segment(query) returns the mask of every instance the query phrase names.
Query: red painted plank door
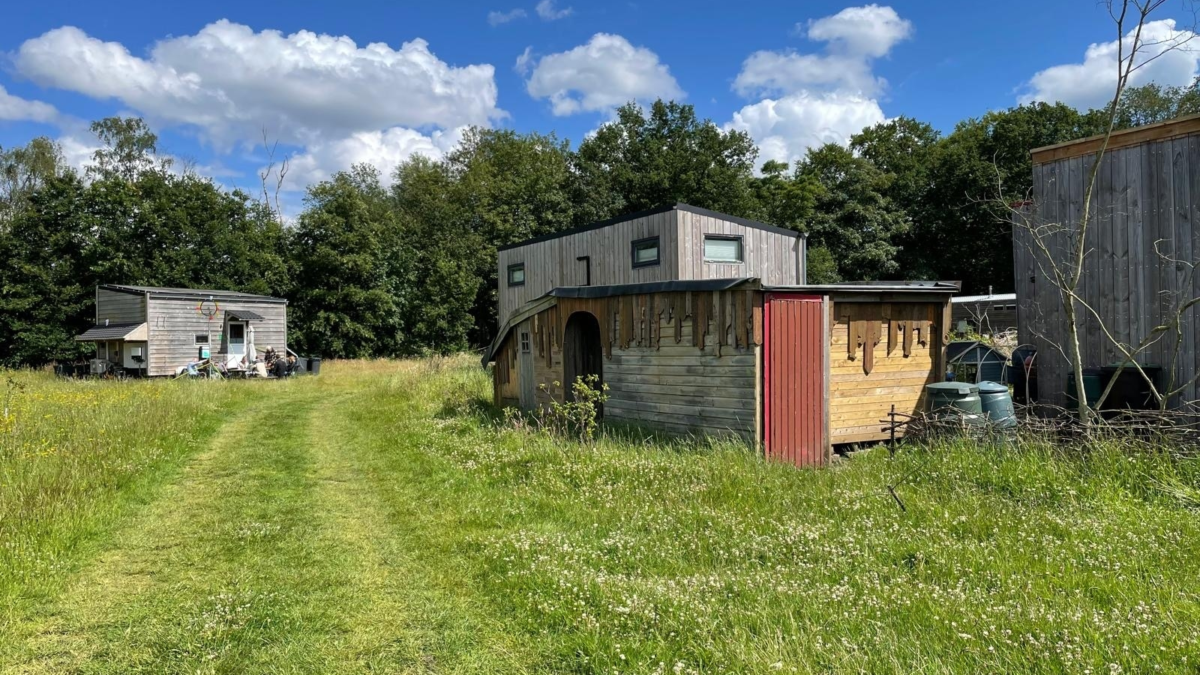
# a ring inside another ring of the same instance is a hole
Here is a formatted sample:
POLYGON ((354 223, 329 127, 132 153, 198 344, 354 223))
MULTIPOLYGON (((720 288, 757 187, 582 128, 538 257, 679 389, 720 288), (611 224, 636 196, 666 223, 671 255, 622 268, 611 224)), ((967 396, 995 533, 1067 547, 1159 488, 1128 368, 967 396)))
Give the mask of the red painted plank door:
POLYGON ((825 355, 822 297, 791 293, 766 293, 764 305, 764 435, 766 456, 770 459, 789 462, 799 466, 817 466, 825 463, 824 359, 825 355))

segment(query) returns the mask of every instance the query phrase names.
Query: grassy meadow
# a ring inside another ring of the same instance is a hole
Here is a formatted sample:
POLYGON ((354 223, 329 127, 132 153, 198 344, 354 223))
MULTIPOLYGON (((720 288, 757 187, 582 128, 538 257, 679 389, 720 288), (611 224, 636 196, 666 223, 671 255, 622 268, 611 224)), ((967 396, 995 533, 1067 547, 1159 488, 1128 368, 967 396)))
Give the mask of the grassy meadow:
POLYGON ((281 382, 68 382, 33 373, 0 374, 22 383, 0 428, 0 673, 346 673, 725 673, 1196 672, 1200 667, 1200 461, 1160 452, 1126 452, 1116 443, 1084 451, 1034 444, 1018 448, 959 441, 906 447, 893 458, 880 448, 818 471, 767 464, 740 443, 663 438, 633 429, 607 429, 594 445, 558 439, 507 421, 490 407, 490 381, 470 358, 328 363, 321 377, 281 382), (886 489, 896 484, 903 512, 886 489))

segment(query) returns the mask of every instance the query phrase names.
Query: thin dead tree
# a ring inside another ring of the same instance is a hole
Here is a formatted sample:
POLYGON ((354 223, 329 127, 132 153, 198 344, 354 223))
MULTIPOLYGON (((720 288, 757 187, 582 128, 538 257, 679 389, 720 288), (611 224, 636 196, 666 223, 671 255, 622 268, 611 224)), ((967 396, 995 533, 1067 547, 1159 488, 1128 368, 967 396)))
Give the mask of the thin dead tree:
MULTIPOLYGON (((1012 224, 1024 231, 1023 241, 1037 262, 1039 274, 1056 288, 1061 309, 1066 344, 1053 344, 1071 365, 1076 393, 1076 414, 1082 424, 1089 425, 1096 419, 1085 394, 1084 359, 1080 337, 1080 325, 1085 316, 1093 317, 1107 336, 1126 356, 1122 369, 1141 351, 1171 330, 1170 326, 1158 326, 1136 346, 1123 345, 1104 324, 1103 318, 1082 297, 1080 287, 1090 264, 1096 264, 1094 252, 1088 245, 1089 230, 1094 216, 1092 209, 1100 168, 1116 127, 1123 96, 1134 74, 1167 53, 1184 48, 1196 35, 1191 31, 1177 31, 1165 40, 1147 40, 1144 31, 1151 16, 1165 4, 1167 0, 1110 0, 1104 4, 1114 22, 1117 34, 1116 80, 1112 97, 1105 108, 1104 129, 1085 179, 1081 210, 1078 218, 1067 222, 1046 220, 1038 210, 1038 204, 1013 206, 1005 200, 1012 224), (1053 250, 1064 241, 1067 255, 1056 255, 1053 250)), ((1183 302, 1177 319, 1195 303, 1183 302)), ((1104 395, 1111 391, 1114 377, 1104 395)))
POLYGON ((282 224, 284 220, 281 205, 280 195, 289 169, 290 156, 285 154, 281 159, 277 160, 278 140, 270 142, 265 126, 263 132, 263 145, 267 155, 268 163, 259 173, 261 184, 263 202, 276 220, 282 224))

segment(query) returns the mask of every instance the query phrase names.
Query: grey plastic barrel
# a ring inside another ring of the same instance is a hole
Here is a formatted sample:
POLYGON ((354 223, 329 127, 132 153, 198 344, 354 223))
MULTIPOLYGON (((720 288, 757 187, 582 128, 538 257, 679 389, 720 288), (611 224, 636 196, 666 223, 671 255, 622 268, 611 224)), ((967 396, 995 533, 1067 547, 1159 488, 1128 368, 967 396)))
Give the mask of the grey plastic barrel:
POLYGON ((981 408, 987 420, 997 428, 1008 429, 1015 427, 1017 423, 1012 398, 1007 385, 994 382, 981 382, 978 386, 981 408))
POLYGON ((942 421, 959 421, 971 425, 980 425, 985 422, 978 387, 965 382, 941 382, 926 385, 928 407, 934 419, 942 421))

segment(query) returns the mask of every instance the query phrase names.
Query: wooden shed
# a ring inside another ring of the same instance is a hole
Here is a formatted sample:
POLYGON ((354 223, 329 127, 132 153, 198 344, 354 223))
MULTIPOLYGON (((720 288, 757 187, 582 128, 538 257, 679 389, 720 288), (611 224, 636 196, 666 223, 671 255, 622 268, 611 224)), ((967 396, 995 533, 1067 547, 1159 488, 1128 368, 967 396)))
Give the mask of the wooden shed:
MULTIPOLYGON (((1136 346, 1156 329, 1172 322, 1178 306, 1200 295, 1200 275, 1191 272, 1200 257, 1200 115, 1113 133, 1100 165, 1086 234, 1084 275, 1077 295, 1096 312, 1099 320, 1081 307, 1080 346, 1085 367, 1102 367, 1124 359, 1101 325, 1120 343, 1136 346)), ((1014 230, 1014 265, 1020 342, 1037 346, 1038 388, 1041 402, 1064 406, 1071 364, 1063 355, 1067 345, 1067 329, 1060 294, 1047 274, 1048 261, 1020 220, 1014 230)), ((1095 137, 1032 150, 1033 178, 1032 200, 1023 217, 1040 229, 1051 255, 1061 264, 1071 258, 1082 212, 1084 193, 1102 139, 1095 137)), ((1200 348, 1200 326, 1194 306, 1183 313, 1179 331, 1167 330, 1136 358, 1140 362, 1172 369, 1176 386, 1190 383, 1171 404, 1200 400, 1200 348)))
POLYGON ((941 379, 954 283, 912 282, 822 286, 765 284, 757 277, 558 287, 512 311, 484 356, 484 364, 494 360, 494 387, 497 404, 533 410, 571 395, 568 384, 580 376, 596 375, 609 389, 603 417, 681 433, 734 434, 761 446, 767 456, 804 466, 825 464, 834 445, 882 440, 888 436, 882 425, 893 405, 898 413, 912 414, 924 408, 924 385, 941 379))
POLYGON ((76 341, 96 343, 96 359, 110 367, 148 376, 174 375, 179 368, 197 359, 202 350, 207 350, 213 359, 222 363, 244 354, 251 341, 260 352, 268 346, 283 354, 287 348, 287 301, 279 298, 229 291, 118 285, 101 285, 96 290, 95 325, 77 337, 76 341))

